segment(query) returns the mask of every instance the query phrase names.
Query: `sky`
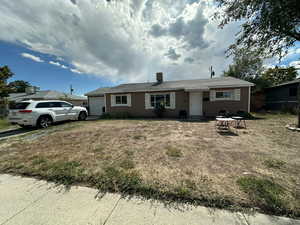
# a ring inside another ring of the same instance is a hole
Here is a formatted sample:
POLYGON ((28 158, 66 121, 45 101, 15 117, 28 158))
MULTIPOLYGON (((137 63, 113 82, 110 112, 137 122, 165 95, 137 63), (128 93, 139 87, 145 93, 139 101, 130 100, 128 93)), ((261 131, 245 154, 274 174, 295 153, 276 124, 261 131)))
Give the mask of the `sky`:
MULTIPOLYGON (((111 0, 109 4, 104 0, 20 0, 16 1, 8 0, 1 0, 0 9, 0 66, 8 65, 15 74, 11 80, 25 80, 44 90, 54 90, 68 92, 71 84, 75 90, 75 94, 82 95, 97 88, 116 85, 122 83, 155 81, 155 72, 164 72, 164 80, 209 78, 209 67, 212 66, 219 77, 233 60, 225 57, 225 50, 235 40, 235 35, 239 30, 240 23, 233 23, 222 29, 218 28, 219 21, 212 18, 217 9, 213 0, 111 0)), ((288 66, 292 65, 300 68, 300 43, 291 48, 287 56, 278 63, 278 59, 274 58, 265 61, 265 67, 272 67, 276 65, 288 66)))

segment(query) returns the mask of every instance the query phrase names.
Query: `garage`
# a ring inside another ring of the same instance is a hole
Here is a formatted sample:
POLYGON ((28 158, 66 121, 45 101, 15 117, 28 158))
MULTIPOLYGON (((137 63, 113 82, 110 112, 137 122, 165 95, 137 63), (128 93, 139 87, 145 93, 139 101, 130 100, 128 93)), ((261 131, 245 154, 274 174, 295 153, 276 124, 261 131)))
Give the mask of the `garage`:
POLYGON ((104 97, 90 97, 88 98, 89 108, 89 114, 95 116, 99 116, 103 114, 103 111, 105 106, 105 102, 104 97))
POLYGON ((105 111, 105 93, 109 91, 111 89, 109 88, 99 88, 95 90, 87 93, 84 95, 88 97, 89 115, 96 116, 101 116, 105 111))

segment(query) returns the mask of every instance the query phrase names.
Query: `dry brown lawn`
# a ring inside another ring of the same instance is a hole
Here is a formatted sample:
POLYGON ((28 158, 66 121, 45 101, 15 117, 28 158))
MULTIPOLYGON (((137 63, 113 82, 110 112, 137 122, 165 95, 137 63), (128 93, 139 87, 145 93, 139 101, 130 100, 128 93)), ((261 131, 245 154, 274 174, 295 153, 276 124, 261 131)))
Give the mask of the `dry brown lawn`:
POLYGON ((171 120, 105 120, 84 122, 70 129, 53 132, 48 135, 32 141, 25 140, 9 145, 0 145, 0 171, 42 176, 50 172, 40 165, 46 162, 78 162, 85 176, 101 173, 105 168, 110 167, 118 168, 125 171, 135 171, 141 176, 144 183, 151 184, 157 184, 161 190, 167 191, 181 188, 181 192, 187 193, 191 196, 202 198, 228 198, 237 205, 261 206, 256 199, 241 187, 236 181, 240 178, 254 177, 270 180, 280 186, 283 191, 280 198, 286 210, 291 210, 293 214, 300 216, 300 133, 288 131, 284 126, 288 123, 296 123, 296 117, 287 115, 258 115, 261 119, 247 121, 247 129, 233 129, 231 134, 219 134, 215 129, 214 121, 202 122, 186 122, 171 120))

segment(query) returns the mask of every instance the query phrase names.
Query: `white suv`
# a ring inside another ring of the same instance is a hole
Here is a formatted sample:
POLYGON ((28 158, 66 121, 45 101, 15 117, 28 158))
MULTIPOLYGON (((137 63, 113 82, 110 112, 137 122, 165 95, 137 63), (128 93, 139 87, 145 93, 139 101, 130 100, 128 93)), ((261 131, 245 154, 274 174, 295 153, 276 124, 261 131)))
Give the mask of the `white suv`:
POLYGON ((10 123, 19 125, 22 127, 32 126, 35 127, 46 128, 53 123, 61 121, 74 120, 86 120, 88 113, 85 107, 74 106, 68 102, 56 100, 50 100, 48 101, 23 101, 15 104, 10 107, 8 118, 10 123))

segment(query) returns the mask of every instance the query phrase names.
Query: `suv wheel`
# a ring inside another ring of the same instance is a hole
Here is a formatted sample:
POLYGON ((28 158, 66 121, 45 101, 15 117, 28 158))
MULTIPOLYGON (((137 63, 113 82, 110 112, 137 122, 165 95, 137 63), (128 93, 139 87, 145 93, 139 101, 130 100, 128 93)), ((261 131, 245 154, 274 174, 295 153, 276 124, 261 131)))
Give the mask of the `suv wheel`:
POLYGON ((44 128, 48 128, 52 123, 52 119, 48 116, 41 116, 38 120, 37 125, 39 126, 37 127, 44 128))
POLYGON ((78 118, 79 121, 83 121, 86 120, 87 116, 88 115, 84 112, 80 112, 78 118))

